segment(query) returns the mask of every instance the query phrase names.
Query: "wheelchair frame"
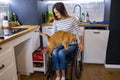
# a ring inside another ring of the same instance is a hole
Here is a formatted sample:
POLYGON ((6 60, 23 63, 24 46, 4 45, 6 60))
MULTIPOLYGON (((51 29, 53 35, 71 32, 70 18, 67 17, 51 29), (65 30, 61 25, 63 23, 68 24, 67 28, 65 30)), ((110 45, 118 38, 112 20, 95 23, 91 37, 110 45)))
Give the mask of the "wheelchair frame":
MULTIPOLYGON (((77 79, 80 79, 82 73, 82 70, 83 68, 82 67, 83 67, 83 52, 80 51, 78 47, 77 50, 71 54, 66 55, 66 70, 67 70, 67 65, 70 62, 71 65, 70 79, 69 80, 72 80, 72 76, 73 76, 73 66, 75 71, 75 75, 77 79)), ((51 80, 51 77, 54 75, 55 72, 55 70, 54 70, 54 66, 53 66, 55 64, 53 63, 53 58, 50 58, 48 59, 48 75, 47 75, 47 80, 51 80)), ((66 71, 65 71, 66 72, 66 71)), ((68 79, 67 80, 68 80, 68 79)))

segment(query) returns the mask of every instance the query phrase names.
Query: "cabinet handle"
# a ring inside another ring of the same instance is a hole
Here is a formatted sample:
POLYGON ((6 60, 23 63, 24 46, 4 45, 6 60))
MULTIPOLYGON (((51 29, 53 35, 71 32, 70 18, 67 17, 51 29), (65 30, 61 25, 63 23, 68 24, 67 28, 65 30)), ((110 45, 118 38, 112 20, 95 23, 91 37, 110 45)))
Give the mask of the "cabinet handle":
POLYGON ((2 50, 1 46, 0 49, 1 50, 2 50))
POLYGON ((5 66, 3 63, 2 66, 1 65, 0 70, 4 68, 5 66))

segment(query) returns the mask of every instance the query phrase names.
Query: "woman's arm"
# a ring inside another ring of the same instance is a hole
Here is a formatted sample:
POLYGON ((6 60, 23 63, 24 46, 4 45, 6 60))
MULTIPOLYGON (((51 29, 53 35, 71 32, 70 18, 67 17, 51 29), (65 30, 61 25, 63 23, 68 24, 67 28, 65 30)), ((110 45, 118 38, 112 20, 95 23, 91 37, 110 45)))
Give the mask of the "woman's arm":
POLYGON ((79 38, 80 44, 79 42, 79 47, 80 51, 83 51, 84 49, 83 40, 83 36, 80 36, 79 38))
POLYGON ((79 37, 79 46, 78 44, 80 51, 82 51, 84 50, 83 39, 83 32, 80 28, 79 25, 79 21, 75 20, 77 19, 75 17, 73 21, 74 28, 77 32, 77 36, 79 37))

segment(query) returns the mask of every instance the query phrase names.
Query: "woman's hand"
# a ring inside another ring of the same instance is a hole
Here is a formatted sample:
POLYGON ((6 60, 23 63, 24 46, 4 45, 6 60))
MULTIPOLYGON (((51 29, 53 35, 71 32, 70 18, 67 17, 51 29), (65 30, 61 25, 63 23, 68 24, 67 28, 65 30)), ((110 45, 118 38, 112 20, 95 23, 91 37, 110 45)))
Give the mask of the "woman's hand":
POLYGON ((81 37, 80 35, 80 42, 78 46, 79 46, 80 51, 84 51, 83 39, 82 35, 81 37))
POLYGON ((79 43, 79 46, 78 44, 80 51, 84 51, 84 47, 83 44, 79 43))

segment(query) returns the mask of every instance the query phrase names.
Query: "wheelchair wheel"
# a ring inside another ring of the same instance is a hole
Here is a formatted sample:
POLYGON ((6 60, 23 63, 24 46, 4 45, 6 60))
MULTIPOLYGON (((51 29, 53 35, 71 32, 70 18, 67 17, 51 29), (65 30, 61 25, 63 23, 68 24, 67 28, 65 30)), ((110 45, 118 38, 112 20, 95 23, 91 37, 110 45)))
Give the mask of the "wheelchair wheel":
POLYGON ((82 63, 83 65, 82 60, 82 52, 78 49, 77 53, 76 53, 75 66, 75 75, 78 80, 81 76, 82 70, 82 63))
POLYGON ((47 76, 47 80, 51 80, 50 76, 47 76))
POLYGON ((47 80, 53 80, 51 78, 53 77, 55 72, 54 71, 53 63, 53 59, 52 58, 48 58, 47 69, 48 67, 47 76, 47 80))

